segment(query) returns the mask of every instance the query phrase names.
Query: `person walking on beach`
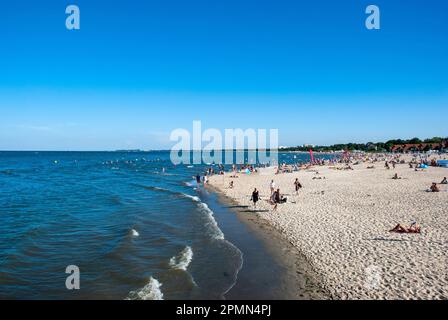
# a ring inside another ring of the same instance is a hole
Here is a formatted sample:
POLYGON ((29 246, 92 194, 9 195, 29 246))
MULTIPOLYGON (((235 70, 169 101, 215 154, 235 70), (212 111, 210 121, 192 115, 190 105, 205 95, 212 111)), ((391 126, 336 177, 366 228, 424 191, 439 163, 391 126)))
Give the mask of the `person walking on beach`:
POLYGON ((269 203, 274 206, 273 208, 274 212, 277 208, 277 191, 274 190, 274 191, 271 195, 269 203))
POLYGON ((255 188, 252 194, 251 201, 253 201, 254 206, 256 209, 256 203, 258 202, 259 198, 259 193, 257 189, 255 188))
POLYGON ((270 194, 272 195, 274 193, 275 189, 275 184, 274 180, 271 180, 270 185, 270 194))
POLYGON ((303 187, 302 186, 300 182, 299 183, 298 178, 296 178, 294 182, 295 190, 296 194, 298 194, 299 189, 303 187))

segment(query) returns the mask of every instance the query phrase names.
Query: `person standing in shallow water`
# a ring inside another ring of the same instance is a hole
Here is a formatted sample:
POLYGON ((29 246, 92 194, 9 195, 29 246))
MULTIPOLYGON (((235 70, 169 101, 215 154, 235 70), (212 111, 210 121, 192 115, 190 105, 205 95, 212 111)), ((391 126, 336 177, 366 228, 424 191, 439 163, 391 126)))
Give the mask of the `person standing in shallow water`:
POLYGON ((254 206, 256 209, 256 203, 258 202, 259 198, 259 193, 257 189, 255 188, 252 194, 251 201, 253 201, 254 206))
POLYGON ((200 187, 201 181, 201 177, 198 173, 196 176, 196 179, 197 187, 200 187))

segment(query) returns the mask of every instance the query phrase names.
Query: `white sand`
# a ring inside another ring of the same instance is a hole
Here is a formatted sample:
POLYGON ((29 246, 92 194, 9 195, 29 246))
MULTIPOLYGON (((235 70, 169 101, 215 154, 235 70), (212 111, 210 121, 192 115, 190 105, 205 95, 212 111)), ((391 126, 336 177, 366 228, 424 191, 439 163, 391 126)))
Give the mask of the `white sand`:
POLYGON ((443 192, 435 193, 424 192, 434 182, 440 182, 444 176, 448 176, 448 169, 431 167, 424 172, 416 172, 406 164, 397 165, 396 169, 385 170, 384 163, 377 163, 375 169, 366 169, 368 163, 353 166, 353 171, 334 170, 327 166, 313 168, 319 171, 319 175, 309 170, 275 175, 272 167, 250 175, 239 174, 239 178, 230 178, 229 176, 212 176, 209 183, 242 205, 251 205, 250 196, 255 186, 259 189, 262 200, 257 205, 268 212, 244 213, 258 216, 276 228, 305 255, 319 276, 322 287, 330 292, 333 298, 341 299, 448 299, 448 198, 447 185, 440 186, 443 192), (264 200, 269 198, 269 183, 272 179, 288 199, 288 203, 278 205, 278 209, 274 212, 271 205, 264 200), (398 223, 408 226, 415 220, 422 228, 422 234, 397 234, 388 231, 398 223), (295 195, 293 181, 297 177, 304 187, 295 195), (395 172, 404 179, 398 180, 390 179, 395 172), (228 189, 229 180, 234 180, 234 189, 228 189), (327 179, 317 180, 311 179, 319 176, 327 179))

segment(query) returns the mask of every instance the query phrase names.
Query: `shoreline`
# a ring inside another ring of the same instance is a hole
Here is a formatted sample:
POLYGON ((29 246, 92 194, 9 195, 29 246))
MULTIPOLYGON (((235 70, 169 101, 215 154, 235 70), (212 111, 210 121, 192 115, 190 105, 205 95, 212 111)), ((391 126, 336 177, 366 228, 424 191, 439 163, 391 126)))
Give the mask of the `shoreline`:
POLYGON ((409 169, 408 164, 399 164, 396 169, 387 170, 377 163, 374 170, 367 169, 368 163, 355 164, 353 171, 336 170, 330 166, 316 166, 308 170, 275 175, 272 168, 261 169, 258 173, 248 175, 238 174, 239 178, 233 179, 227 175, 210 177, 209 184, 219 193, 232 200, 239 206, 250 206, 250 192, 257 186, 262 199, 257 206, 261 211, 250 215, 249 224, 261 226, 261 233, 270 228, 276 231, 302 254, 311 266, 311 270, 317 274, 318 283, 331 299, 448 299, 448 245, 446 241, 448 221, 446 210, 448 206, 448 193, 445 186, 440 193, 427 193, 424 188, 448 174, 446 168, 430 168, 422 173, 409 169), (288 198, 288 203, 279 205, 275 212, 265 200, 268 196, 268 185, 272 178, 288 198), (396 223, 407 224, 412 219, 422 226, 422 234, 396 234, 388 232, 396 223), (300 191, 298 196, 294 195, 292 184, 296 176, 304 185, 304 189, 300 191), (404 178, 399 180, 390 179, 395 172, 404 178), (227 187, 232 179, 235 186, 232 190, 227 187))
MULTIPOLYGON (((277 230, 265 221, 256 218, 245 206, 241 206, 214 186, 208 185, 206 189, 216 195, 218 203, 229 211, 243 228, 245 233, 240 240, 229 239, 244 253, 243 266, 238 275, 236 284, 225 295, 225 299, 236 300, 244 300, 255 295, 255 299, 292 300, 320 300, 331 299, 330 294, 322 288, 318 280, 318 276, 300 251, 277 230), (265 289, 269 286, 267 296, 261 296, 252 289, 261 282, 265 283, 266 287, 257 289, 265 289), (273 275, 273 268, 279 275, 273 275), (269 279, 276 283, 268 283, 269 279)), ((224 232, 226 236, 234 237, 234 225, 224 232)), ((220 228, 224 231, 226 226, 220 224, 220 228)), ((216 214, 217 221, 222 219, 218 214, 216 214)), ((226 223, 228 221, 218 221, 226 223)))

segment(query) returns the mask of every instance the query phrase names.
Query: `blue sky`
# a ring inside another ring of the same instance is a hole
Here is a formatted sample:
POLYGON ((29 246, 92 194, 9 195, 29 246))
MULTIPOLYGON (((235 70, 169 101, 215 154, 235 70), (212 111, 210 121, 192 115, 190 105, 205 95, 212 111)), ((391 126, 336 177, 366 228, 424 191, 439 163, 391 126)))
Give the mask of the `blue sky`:
POLYGON ((448 95, 448 1, 443 0, 301 1, 266 1, 260 0, 192 1, 96 1, 74 0, 70 2, 41 0, 3 3, 0 9, 0 150, 110 150, 126 148, 169 148, 173 143, 168 140, 169 134, 175 128, 191 129, 193 120, 201 120, 204 128, 279 128, 280 145, 319 144, 378 141, 396 138, 447 136, 448 95), (78 5, 81 12, 81 31, 70 31, 65 28, 65 8, 69 3, 78 5), (366 6, 376 4, 381 9, 381 30, 367 30, 364 25, 366 6))

